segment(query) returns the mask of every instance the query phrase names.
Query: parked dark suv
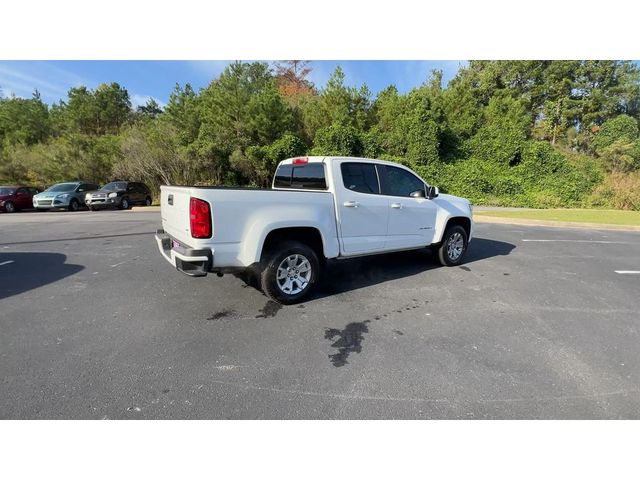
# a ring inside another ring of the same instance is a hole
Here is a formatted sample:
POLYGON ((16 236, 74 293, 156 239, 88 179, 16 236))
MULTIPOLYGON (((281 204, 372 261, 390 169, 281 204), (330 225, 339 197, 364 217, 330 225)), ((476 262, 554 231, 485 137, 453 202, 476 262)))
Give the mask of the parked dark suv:
POLYGON ((88 193, 85 198, 85 203, 91 211, 106 208, 112 208, 127 209, 136 204, 150 206, 152 202, 151 192, 145 184, 137 182, 119 181, 113 181, 103 186, 100 190, 88 193))

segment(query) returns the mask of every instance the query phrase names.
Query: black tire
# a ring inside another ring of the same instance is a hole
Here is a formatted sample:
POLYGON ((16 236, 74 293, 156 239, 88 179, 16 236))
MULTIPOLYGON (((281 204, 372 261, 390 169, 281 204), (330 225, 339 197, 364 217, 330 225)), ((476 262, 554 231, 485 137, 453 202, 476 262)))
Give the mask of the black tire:
POLYGON ((313 290, 320 276, 320 263, 316 254, 308 245, 295 241, 286 241, 279 244, 266 255, 266 263, 260 274, 260 281, 263 292, 270 298, 278 303, 288 305, 300 302, 313 290), (278 279, 278 271, 287 259, 295 257, 294 263, 287 263, 290 277, 278 279), (309 266, 309 274, 306 278, 295 268, 295 264, 302 268, 306 267, 305 260, 309 266), (307 280, 301 290, 294 293, 285 292, 287 282, 291 285, 291 289, 295 291, 301 287, 300 280, 307 280), (286 286, 282 287, 283 281, 286 286))
POLYGON ((91 211, 97 211, 97 208, 90 206, 88 206, 88 209, 91 211))
POLYGON ((468 237, 464 228, 459 225, 454 225, 447 228, 443 236, 442 241, 437 251, 438 261, 444 266, 455 266, 461 264, 467 249, 468 243, 468 237), (455 245, 460 243, 460 239, 462 242, 462 250, 457 249, 455 245))
POLYGON ((73 198, 70 202, 69 205, 68 210, 71 211, 75 212, 79 210, 80 206, 80 205, 77 199, 73 198))
POLYGON ((152 201, 151 197, 147 196, 145 199, 145 206, 151 206, 152 202, 152 201))
POLYGON ((122 198, 122 199, 118 208, 122 210, 126 210, 130 208, 130 203, 128 198, 126 197, 122 198))
POLYGON ((16 209, 16 208, 13 202, 9 201, 4 204, 4 208, 7 213, 15 213, 16 209))

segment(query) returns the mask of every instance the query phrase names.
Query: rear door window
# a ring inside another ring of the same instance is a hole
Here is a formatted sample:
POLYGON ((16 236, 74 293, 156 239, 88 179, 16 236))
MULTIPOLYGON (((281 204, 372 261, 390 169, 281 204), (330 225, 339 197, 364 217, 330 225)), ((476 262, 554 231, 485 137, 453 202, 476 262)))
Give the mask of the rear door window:
POLYGON ((374 194, 380 194, 380 189, 375 164, 363 163, 341 163, 341 172, 345 188, 356 192, 374 194))

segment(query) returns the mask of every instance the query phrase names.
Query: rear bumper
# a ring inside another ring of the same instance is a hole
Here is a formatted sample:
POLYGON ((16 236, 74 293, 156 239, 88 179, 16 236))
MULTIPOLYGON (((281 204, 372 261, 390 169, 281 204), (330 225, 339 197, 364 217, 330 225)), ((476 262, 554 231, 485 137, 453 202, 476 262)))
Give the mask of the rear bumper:
POLYGON ((161 229, 156 231, 155 238, 160 252, 166 260, 178 270, 187 275, 197 277, 202 276, 206 276, 208 272, 212 271, 214 264, 214 257, 211 249, 194 249, 181 245, 176 245, 172 238, 161 229))

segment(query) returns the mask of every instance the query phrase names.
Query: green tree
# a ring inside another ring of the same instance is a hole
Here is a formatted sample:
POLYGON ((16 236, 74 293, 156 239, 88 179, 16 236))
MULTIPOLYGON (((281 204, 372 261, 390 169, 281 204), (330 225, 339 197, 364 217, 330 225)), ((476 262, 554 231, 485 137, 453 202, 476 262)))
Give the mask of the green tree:
POLYGON ((184 87, 176 84, 162 116, 162 120, 167 121, 175 130, 179 141, 182 146, 188 146, 192 144, 197 140, 201 124, 201 117, 199 107, 199 97, 188 82, 184 87))
POLYGON ((320 91, 318 96, 308 97, 300 103, 304 125, 304 130, 308 138, 314 139, 318 130, 334 125, 340 125, 354 127, 359 133, 363 133, 371 126, 373 119, 371 93, 367 86, 363 85, 359 88, 345 86, 345 75, 343 70, 338 66, 329 79, 325 87, 320 91))
POLYGON ((50 132, 50 126, 49 111, 47 105, 42 102, 39 92, 35 91, 31 99, 24 99, 16 97, 6 98, 0 98, 0 150, 3 145, 13 145, 17 144, 28 145, 32 145, 46 140, 50 132))
POLYGON ((317 131, 313 144, 312 155, 323 155, 356 156, 361 156, 363 151, 363 145, 358 131, 355 127, 337 123, 324 127, 317 131))
POLYGON ((141 117, 154 119, 164 111, 162 109, 156 100, 150 97, 145 104, 137 106, 136 113, 141 117))
POLYGON ((507 165, 517 164, 527 139, 530 125, 530 116, 521 102, 506 95, 497 95, 490 100, 488 105, 483 112, 483 123, 476 134, 468 141, 468 148, 470 155, 481 160, 507 165))
POLYGON ((94 93, 95 110, 97 110, 97 124, 96 133, 101 134, 117 134, 122 126, 127 122, 131 111, 131 104, 128 92, 125 88, 121 87, 118 83, 113 82, 109 84, 102 84, 97 87, 94 93))
POLYGON ((640 156, 638 156, 638 142, 630 142, 623 138, 615 141, 598 151, 606 169, 612 172, 628 172, 637 169, 640 165, 640 156))
POLYGON ((68 93, 68 101, 55 105, 55 115, 57 128, 64 131, 73 131, 89 135, 117 134, 122 126, 128 121, 131 110, 131 104, 127 90, 115 83, 101 84, 93 91, 84 86, 71 88, 68 93))
POLYGON ((614 117, 604 122, 595 136, 593 142, 594 147, 598 150, 604 149, 617 141, 624 141, 628 143, 632 143, 636 141, 640 135, 638 121, 626 114, 622 114, 614 117))

